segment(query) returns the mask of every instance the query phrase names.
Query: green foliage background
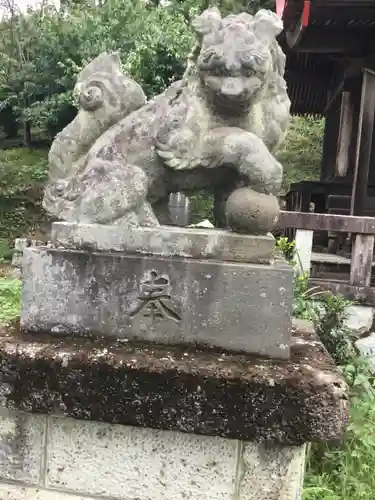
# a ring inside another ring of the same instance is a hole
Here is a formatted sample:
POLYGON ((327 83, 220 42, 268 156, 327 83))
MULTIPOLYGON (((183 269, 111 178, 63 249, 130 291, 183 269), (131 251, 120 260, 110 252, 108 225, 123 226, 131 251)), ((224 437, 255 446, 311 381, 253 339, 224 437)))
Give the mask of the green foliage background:
POLYGON ((7 259, 11 257, 14 239, 28 234, 33 235, 47 218, 41 206, 43 187, 47 177, 48 170, 46 150, 30 150, 26 148, 17 148, 19 149, 0 150, 0 258, 7 259))

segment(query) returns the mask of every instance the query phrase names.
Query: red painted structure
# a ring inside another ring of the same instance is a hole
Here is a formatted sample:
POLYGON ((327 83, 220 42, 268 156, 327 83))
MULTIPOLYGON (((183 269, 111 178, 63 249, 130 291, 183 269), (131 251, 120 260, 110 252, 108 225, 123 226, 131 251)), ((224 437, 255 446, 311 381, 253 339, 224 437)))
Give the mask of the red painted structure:
MULTIPOLYGON (((301 17, 300 15, 301 26, 305 28, 308 24, 310 12, 310 0, 304 0, 302 8, 301 17)), ((276 12, 279 17, 282 17, 284 12, 288 6, 288 0, 276 0, 276 12)))

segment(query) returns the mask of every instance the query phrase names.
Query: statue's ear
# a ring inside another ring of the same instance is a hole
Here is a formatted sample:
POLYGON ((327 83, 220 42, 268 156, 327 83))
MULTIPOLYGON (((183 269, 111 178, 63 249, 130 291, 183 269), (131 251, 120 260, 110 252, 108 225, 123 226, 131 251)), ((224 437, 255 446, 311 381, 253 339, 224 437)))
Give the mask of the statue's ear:
POLYGON ((257 14, 253 18, 253 29, 259 39, 263 40, 265 43, 269 44, 273 42, 278 35, 282 32, 283 28, 283 23, 281 19, 274 13, 268 10, 262 9, 257 12, 257 14))
POLYGON ((213 7, 208 9, 207 9, 200 15, 194 18, 192 22, 192 26, 198 37, 202 38, 206 35, 220 29, 222 22, 221 14, 217 7, 213 7))
POLYGON ((120 53, 119 51, 115 51, 110 53, 110 57, 115 64, 121 66, 121 62, 120 53))

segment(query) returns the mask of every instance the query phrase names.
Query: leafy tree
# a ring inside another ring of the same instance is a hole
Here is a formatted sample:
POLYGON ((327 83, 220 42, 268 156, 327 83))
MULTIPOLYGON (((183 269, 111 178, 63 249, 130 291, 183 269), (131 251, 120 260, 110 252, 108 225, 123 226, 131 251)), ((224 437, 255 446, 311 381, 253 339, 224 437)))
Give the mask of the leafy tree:
MULTIPOLYGON (((174 80, 182 75, 187 55, 193 42, 189 21, 191 17, 210 5, 210 0, 171 0, 166 7, 164 2, 151 0, 147 3, 142 0, 109 0, 98 3, 92 0, 66 1, 58 11, 54 7, 43 5, 37 9, 23 14, 17 9, 13 0, 0 0, 0 5, 6 10, 6 16, 0 24, 0 120, 4 133, 11 135, 16 133, 18 122, 24 129, 26 143, 31 144, 31 129, 37 129, 51 137, 74 117, 75 111, 72 92, 77 74, 84 65, 101 52, 119 50, 126 70, 141 84, 150 97, 161 91, 174 80)), ((223 13, 242 10, 251 10, 273 0, 215 0, 223 13)))
POLYGON ((187 57, 193 43, 193 37, 192 32, 183 15, 166 9, 158 9, 152 11, 146 19, 142 31, 136 39, 133 47, 126 56, 125 68, 142 86, 148 96, 156 95, 162 91, 175 80, 181 78, 184 71, 187 57))
POLYGON ((74 117, 74 110, 72 92, 77 74, 85 64, 101 52, 119 50, 127 70, 143 85, 150 96, 162 90, 174 79, 182 74, 185 60, 191 44, 191 30, 182 14, 163 8, 150 8, 143 1, 115 0, 99 6, 87 1, 84 6, 68 4, 58 11, 51 7, 44 7, 24 15, 9 6, 8 17, 0 24, 0 101, 4 108, 10 105, 17 119, 25 128, 27 142, 31 143, 30 126, 36 127, 52 136, 74 117))

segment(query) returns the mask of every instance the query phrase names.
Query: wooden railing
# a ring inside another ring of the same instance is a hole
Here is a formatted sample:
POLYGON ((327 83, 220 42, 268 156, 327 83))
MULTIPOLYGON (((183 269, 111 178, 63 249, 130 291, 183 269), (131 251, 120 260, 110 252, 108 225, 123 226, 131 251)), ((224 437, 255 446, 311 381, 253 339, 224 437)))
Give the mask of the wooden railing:
POLYGON ((312 251, 313 235, 314 231, 324 231, 338 233, 348 233, 353 235, 353 240, 350 269, 350 276, 349 285, 357 287, 369 287, 371 283, 371 275, 375 236, 375 217, 361 217, 341 215, 295 212, 281 211, 278 223, 278 228, 282 230, 288 229, 292 229, 296 230, 295 238, 297 251, 304 271, 310 273, 312 251))

